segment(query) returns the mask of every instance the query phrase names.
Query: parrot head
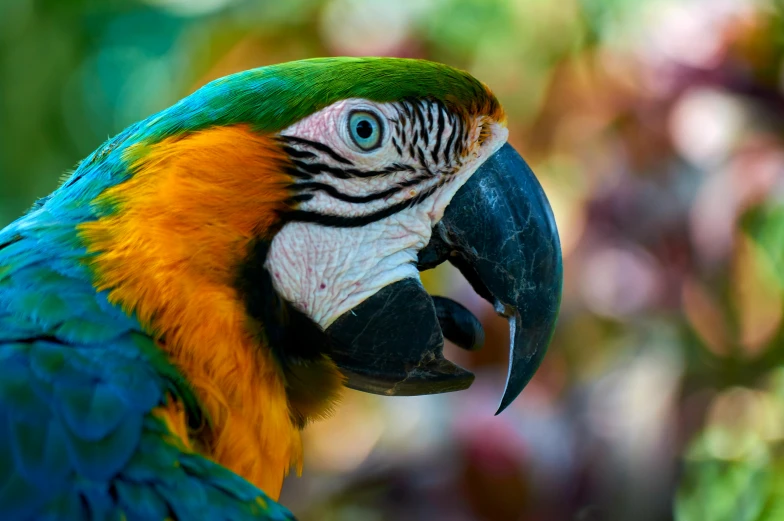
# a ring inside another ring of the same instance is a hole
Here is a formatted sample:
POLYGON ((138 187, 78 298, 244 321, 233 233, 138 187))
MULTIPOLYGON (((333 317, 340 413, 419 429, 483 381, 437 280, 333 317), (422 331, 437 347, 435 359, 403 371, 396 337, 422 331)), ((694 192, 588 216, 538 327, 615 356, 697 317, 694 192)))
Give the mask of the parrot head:
MULTIPOLYGON (((539 366, 551 338, 560 302, 563 261, 550 205, 531 170, 508 143, 505 113, 491 90, 467 73, 427 61, 385 58, 329 58, 286 63, 243 72, 214 81, 168 109, 127 129, 88 157, 54 197, 91 200, 92 218, 80 226, 100 288, 110 291, 110 299, 135 313, 182 366, 207 366, 221 357, 237 357, 237 348, 217 346, 227 338, 247 346, 252 360, 263 344, 270 351, 297 424, 317 415, 317 392, 338 382, 362 391, 388 395, 419 395, 465 389, 474 376, 442 356, 445 337, 468 349, 482 343, 481 325, 467 310, 452 301, 427 294, 418 273, 448 260, 457 267, 477 292, 509 320, 511 335, 509 373, 498 413, 515 399, 539 366), (188 341, 205 343, 203 355, 189 353, 188 341)), ((230 376, 240 383, 246 376, 236 371, 230 376)))

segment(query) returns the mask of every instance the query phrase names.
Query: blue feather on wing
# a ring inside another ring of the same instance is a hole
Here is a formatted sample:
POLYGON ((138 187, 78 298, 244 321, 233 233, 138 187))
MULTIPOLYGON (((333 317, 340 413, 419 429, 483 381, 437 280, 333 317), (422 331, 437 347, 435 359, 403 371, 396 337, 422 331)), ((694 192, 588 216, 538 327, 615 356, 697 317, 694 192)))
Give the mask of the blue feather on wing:
POLYGON ((95 519, 159 520, 164 519, 217 519, 277 521, 292 520, 291 513, 248 482, 224 468, 178 445, 165 424, 150 413, 172 395, 197 414, 197 403, 183 377, 144 332, 136 320, 108 302, 106 292, 95 292, 89 281, 73 227, 41 207, 0 232, 0 519, 72 520, 95 519))

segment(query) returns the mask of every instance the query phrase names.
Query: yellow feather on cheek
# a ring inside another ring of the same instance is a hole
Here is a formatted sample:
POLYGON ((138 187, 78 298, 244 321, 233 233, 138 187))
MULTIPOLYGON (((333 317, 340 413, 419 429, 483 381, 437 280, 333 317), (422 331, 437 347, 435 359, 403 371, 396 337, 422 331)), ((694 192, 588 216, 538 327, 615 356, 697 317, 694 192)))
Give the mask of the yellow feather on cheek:
MULTIPOLYGON (((80 226, 80 234, 90 253, 98 290, 110 289, 110 299, 140 319, 191 383, 213 421, 214 429, 191 433, 194 447, 277 498, 289 467, 301 467, 301 445, 299 431, 291 422, 283 378, 270 352, 252 333, 244 306, 234 287, 237 266, 244 256, 250 241, 269 232, 276 223, 278 210, 284 209, 291 179, 280 172, 286 157, 271 138, 257 134, 244 126, 214 128, 149 145, 134 145, 125 155, 132 164, 133 178, 103 193, 96 204, 112 204, 117 209, 108 216, 80 226)), ((182 424, 178 411, 169 409, 170 422, 182 424)))

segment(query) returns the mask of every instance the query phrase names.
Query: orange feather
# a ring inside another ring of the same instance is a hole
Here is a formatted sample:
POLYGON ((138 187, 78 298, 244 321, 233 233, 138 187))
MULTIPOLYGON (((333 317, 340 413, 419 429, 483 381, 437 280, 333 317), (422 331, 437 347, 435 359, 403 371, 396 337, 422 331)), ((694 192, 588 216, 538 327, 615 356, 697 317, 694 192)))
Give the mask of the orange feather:
MULTIPOLYGON (((290 417, 284 379, 268 348, 261 345, 239 296, 233 286, 236 266, 243 260, 250 240, 268 234, 277 221, 277 211, 285 209, 291 179, 281 172, 286 156, 272 138, 255 133, 247 126, 218 127, 154 143, 133 145, 124 156, 132 166, 133 178, 103 193, 95 203, 116 205, 117 211, 106 217, 80 226, 80 234, 91 252, 98 290, 110 289, 110 300, 137 316, 191 383, 212 420, 214 428, 188 434, 185 443, 254 483, 272 497, 277 499, 285 475, 291 466, 301 469, 301 436, 290 417)), ((185 432, 185 415, 175 401, 158 411, 181 438, 185 432)))

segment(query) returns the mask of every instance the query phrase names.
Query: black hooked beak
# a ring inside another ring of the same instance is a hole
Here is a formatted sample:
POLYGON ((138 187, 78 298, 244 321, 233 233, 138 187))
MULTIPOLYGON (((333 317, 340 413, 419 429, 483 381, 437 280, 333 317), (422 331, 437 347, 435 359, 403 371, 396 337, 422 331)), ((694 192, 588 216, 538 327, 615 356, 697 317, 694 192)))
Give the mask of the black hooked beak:
MULTIPOLYGON (((559 239, 551 208, 542 189, 530 168, 510 144, 505 144, 479 168, 453 198, 442 219, 433 230, 431 241, 419 254, 419 270, 431 269, 447 259, 460 270, 478 294, 493 304, 497 312, 510 320, 510 359, 506 387, 497 414, 504 410, 520 393, 540 365, 553 332, 560 304, 563 271, 559 239)), ((348 387, 367 392, 389 395, 418 395, 463 390, 471 385, 474 375, 444 358, 442 352, 445 337, 468 349, 478 348, 484 340, 481 325, 465 308, 450 300, 428 295, 417 279, 405 279, 386 287, 334 322, 326 331, 334 347, 330 355, 347 378, 348 387)))

